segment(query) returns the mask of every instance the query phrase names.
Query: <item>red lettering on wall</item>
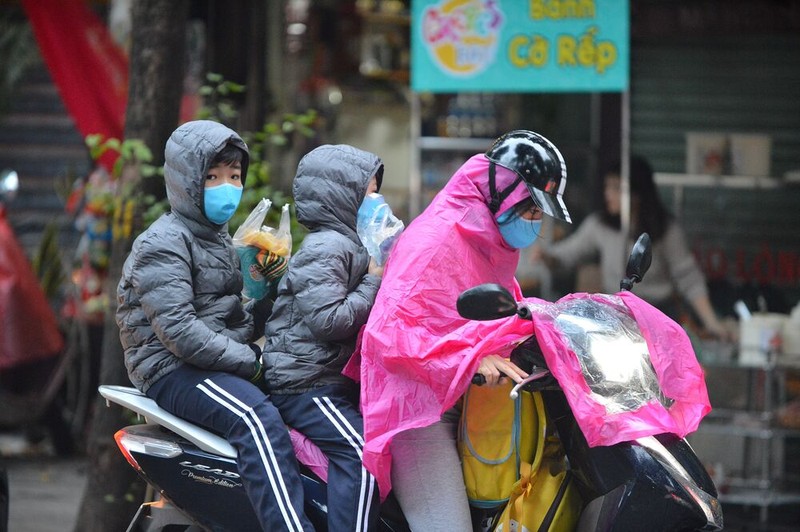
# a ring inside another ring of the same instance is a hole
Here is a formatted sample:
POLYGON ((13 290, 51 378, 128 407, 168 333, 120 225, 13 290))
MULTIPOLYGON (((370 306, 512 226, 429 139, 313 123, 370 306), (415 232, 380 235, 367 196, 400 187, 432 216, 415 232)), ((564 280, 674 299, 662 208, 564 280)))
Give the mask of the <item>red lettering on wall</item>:
POLYGON ((708 251, 704 263, 706 275, 709 280, 716 280, 723 279, 727 276, 728 270, 728 261, 724 251, 720 248, 713 248, 708 251))
POLYGON ((787 284, 787 285, 796 283, 798 279, 798 269, 800 265, 795 254, 785 251, 779 251, 777 255, 777 277, 776 281, 780 284, 787 284))
POLYGON ((761 249, 754 259, 753 264, 753 275, 756 281, 760 284, 771 284, 775 278, 775 265, 769 249, 766 245, 763 245, 761 249))
POLYGON ((729 278, 733 281, 746 284, 752 282, 785 286, 792 286, 800 282, 800 253, 796 251, 784 250, 772 250, 765 243, 756 254, 741 248, 726 252, 722 247, 702 249, 699 245, 693 249, 696 258, 708 280, 717 280, 729 278))
POLYGON ((745 266, 745 255, 744 250, 738 248, 735 252, 735 261, 736 267, 734 276, 736 280, 742 281, 749 284, 750 278, 750 274, 747 270, 745 266))

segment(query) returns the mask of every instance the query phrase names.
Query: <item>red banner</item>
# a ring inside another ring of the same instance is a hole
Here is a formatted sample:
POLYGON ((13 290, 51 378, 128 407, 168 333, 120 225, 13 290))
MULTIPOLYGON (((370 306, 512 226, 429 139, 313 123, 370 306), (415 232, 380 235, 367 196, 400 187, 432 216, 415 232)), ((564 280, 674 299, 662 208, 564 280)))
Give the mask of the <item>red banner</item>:
POLYGON ((0 333, 0 370, 46 358, 59 354, 65 343, 58 328, 57 320, 23 251, 16 240, 6 218, 2 205, 0 205, 0 322, 2 326, 0 333))
MULTIPOLYGON (((83 0, 23 0, 22 3, 30 22, 44 60, 59 91, 62 99, 78 130, 84 136, 98 133, 108 137, 122 139, 128 86, 128 61, 124 52, 112 38, 106 26, 83 0)), ((109 162, 105 159, 101 163, 105 165, 109 162)))

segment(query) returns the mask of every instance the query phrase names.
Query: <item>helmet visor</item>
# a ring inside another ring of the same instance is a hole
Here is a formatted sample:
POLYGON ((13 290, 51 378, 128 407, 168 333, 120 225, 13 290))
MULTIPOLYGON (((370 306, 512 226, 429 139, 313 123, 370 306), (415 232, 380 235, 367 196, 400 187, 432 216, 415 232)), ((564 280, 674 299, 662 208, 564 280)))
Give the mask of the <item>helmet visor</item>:
POLYGON ((572 224, 571 218, 562 197, 561 193, 552 194, 546 193, 533 186, 525 181, 526 186, 534 201, 542 210, 545 214, 572 224))

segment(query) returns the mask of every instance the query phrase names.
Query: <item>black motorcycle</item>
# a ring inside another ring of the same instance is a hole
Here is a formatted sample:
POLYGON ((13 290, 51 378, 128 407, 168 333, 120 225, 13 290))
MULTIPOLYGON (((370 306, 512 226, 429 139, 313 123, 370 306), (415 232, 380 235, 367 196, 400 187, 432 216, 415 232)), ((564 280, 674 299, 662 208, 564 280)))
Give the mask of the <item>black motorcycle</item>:
MULTIPOLYGON (((553 424, 568 457, 570 472, 576 479, 584 505, 576 528, 581 531, 637 531, 722 530, 722 512, 714 484, 687 442, 677 436, 664 434, 605 447, 590 447, 579 428, 563 392, 549 373, 535 341, 528 341, 515 350, 511 357, 532 376, 511 393, 517 393, 522 386, 542 393, 548 422, 553 424)), ((226 440, 165 411, 145 395, 130 387, 100 386, 99 391, 103 397, 135 412, 146 420, 146 424, 127 426, 116 433, 115 440, 126 459, 161 497, 142 505, 129 526, 128 531, 204 530, 260 530, 255 513, 244 491, 235 461, 235 451, 226 440)), ((483 285, 466 291, 458 298, 458 310, 465 318, 487 320, 516 314, 529 320, 531 316, 528 306, 516 302, 508 291, 496 285, 483 285)), ((317 530, 325 530, 327 502, 324 482, 308 466, 301 464, 305 497, 305 512, 317 530)), ((623 287, 628 289, 643 276, 650 262, 650 246, 648 237, 639 240, 632 253, 623 287)), ((381 531, 410 530, 392 494, 381 506, 381 531)), ((503 507, 492 509, 483 523, 492 523, 503 507)), ((560 530, 557 522, 550 522, 543 530, 560 530)))
MULTIPOLYGON (((578 531, 640 531, 723 530, 723 517, 716 487, 701 462, 685 439, 669 434, 645 437, 609 446, 589 446, 559 384, 549 375, 543 355, 535 341, 526 341, 512 353, 512 360, 532 375, 526 382, 514 389, 523 388, 542 393, 548 422, 554 424, 584 503, 577 527, 578 531)), ((590 297, 564 306, 556 318, 570 324, 562 333, 570 335, 570 344, 580 346, 581 369, 590 389, 609 405, 615 402, 623 409, 631 409, 631 402, 654 398, 663 401, 657 379, 645 349, 625 349, 627 345, 644 342, 637 324, 624 316, 614 316, 609 307, 590 297), (620 351, 641 353, 635 356, 613 356, 616 367, 615 380, 606 379, 602 367, 610 344, 620 351), (593 342, 598 334, 611 341, 593 342), (621 365, 627 364, 630 371, 619 371, 621 365), (631 380, 620 379, 627 374, 631 380)), ((503 286, 489 284, 472 288, 462 293, 458 301, 459 314, 469 319, 491 320, 516 314, 523 319, 532 319, 531 308, 525 303, 518 303, 503 286)), ((641 281, 651 262, 651 242, 646 232, 636 242, 629 258, 621 289, 630 290, 634 283, 641 281)))

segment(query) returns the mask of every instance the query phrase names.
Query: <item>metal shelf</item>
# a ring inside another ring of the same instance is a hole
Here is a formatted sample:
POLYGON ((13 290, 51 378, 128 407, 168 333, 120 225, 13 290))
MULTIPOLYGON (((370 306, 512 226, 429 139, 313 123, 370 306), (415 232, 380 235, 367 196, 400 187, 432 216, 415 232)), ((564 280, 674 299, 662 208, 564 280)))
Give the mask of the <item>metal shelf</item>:
POLYGON ((768 440, 776 436, 776 430, 769 428, 765 428, 751 427, 710 422, 704 422, 699 429, 709 433, 745 437, 764 439, 768 440))
POLYGON ((766 176, 715 175, 702 174, 658 173, 654 173, 655 180, 658 185, 684 187, 713 187, 747 189, 758 189, 756 188, 768 189, 779 188, 785 184, 784 180, 778 178, 766 176))
POLYGON ((493 138, 452 137, 419 137, 417 141, 417 146, 423 150, 452 151, 460 151, 481 152, 485 151, 494 143, 495 139, 493 138))
POLYGON ((770 506, 800 503, 800 492, 787 492, 768 489, 733 489, 726 493, 720 494, 720 501, 723 503, 760 506, 770 506))
POLYGON ((786 376, 782 368, 773 363, 758 367, 745 366, 736 364, 711 364, 711 366, 747 371, 750 383, 746 408, 714 409, 698 428, 698 433, 714 434, 730 437, 744 438, 745 449, 740 474, 726 477, 726 489, 719 497, 723 504, 740 504, 760 507, 760 520, 765 523, 770 506, 800 503, 800 493, 793 484, 787 484, 787 475, 782 471, 784 443, 785 438, 800 437, 800 430, 776 425, 776 410, 786 399, 783 380, 786 376), (755 463, 757 471, 754 475, 748 465, 748 442, 755 439, 762 450, 760 464, 755 463), (753 397, 757 373, 764 373, 760 391, 763 396, 759 401, 753 397))
POLYGON ((715 409, 704 419, 701 429, 710 432, 737 436, 767 439, 775 437, 800 437, 800 429, 780 426, 775 423, 775 413, 770 411, 766 412, 725 409, 715 409))

